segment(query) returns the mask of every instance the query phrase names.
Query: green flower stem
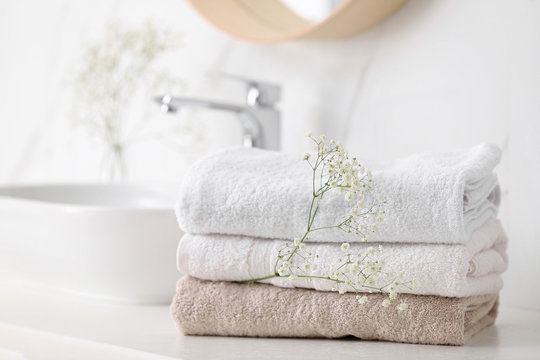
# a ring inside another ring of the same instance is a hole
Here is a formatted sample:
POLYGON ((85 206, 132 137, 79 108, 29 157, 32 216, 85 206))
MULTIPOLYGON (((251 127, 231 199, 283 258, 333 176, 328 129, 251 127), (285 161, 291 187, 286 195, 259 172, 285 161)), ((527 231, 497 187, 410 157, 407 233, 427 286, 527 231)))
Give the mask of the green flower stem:
POLYGON ((261 281, 277 277, 281 277, 280 276, 279 274, 272 274, 274 275, 269 275, 264 277, 252 279, 247 280, 235 281, 233 282, 238 283, 249 283, 254 282, 261 281))
POLYGON ((311 230, 314 231, 323 230, 325 229, 340 228, 341 225, 335 225, 333 226, 329 226, 321 227, 313 229, 311 230))
MULTIPOLYGON (((307 275, 296 275, 298 278, 317 279, 332 281, 338 284, 345 283, 347 282, 342 280, 332 278, 327 276, 307 275)), ((287 276, 281 276, 278 274, 271 275, 259 278, 239 281, 233 281, 236 283, 252 283, 278 277, 289 277, 287 276)), ((377 287, 366 285, 362 285, 362 288, 370 289, 378 292, 385 293, 384 288, 391 284, 391 283, 381 287, 377 287)), ((353 289, 357 291, 356 288, 353 289)))

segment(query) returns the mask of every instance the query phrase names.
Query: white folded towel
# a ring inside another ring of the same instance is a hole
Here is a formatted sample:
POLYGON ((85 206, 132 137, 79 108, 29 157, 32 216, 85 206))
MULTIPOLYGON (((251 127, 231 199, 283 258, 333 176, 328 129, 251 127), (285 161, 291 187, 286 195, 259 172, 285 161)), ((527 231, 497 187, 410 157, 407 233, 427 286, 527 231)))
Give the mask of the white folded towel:
MULTIPOLYGON (((403 289, 404 293, 458 297, 498 293, 502 287, 501 273, 507 269, 507 257, 506 253, 507 239, 499 221, 491 218, 472 234, 471 240, 464 244, 408 244, 390 243, 384 244, 380 258, 386 261, 384 271, 404 274, 404 279, 415 279, 411 290, 403 289)), ((238 281, 258 278, 273 274, 274 266, 279 248, 284 245, 284 241, 246 237, 222 235, 201 235, 185 234, 179 244, 177 256, 179 270, 184 273, 201 279, 215 281, 238 281)), ((337 259, 343 255, 339 244, 331 243, 310 243, 308 250, 319 255, 318 268, 311 275, 328 274, 337 259)), ((299 279, 292 284, 287 278, 273 278, 262 282, 282 287, 297 287, 312 288, 323 291, 330 291, 334 283, 326 280, 313 280, 299 279)), ((353 243, 349 250, 354 253, 360 252, 364 253, 369 246, 378 246, 370 243, 353 243)))
MULTIPOLYGON (((193 165, 186 175, 177 205, 177 215, 180 226, 185 232, 204 234, 214 233, 272 238, 291 239, 302 236, 305 231, 311 198, 311 169, 306 162, 283 153, 251 148, 231 148, 202 159, 193 165)), ((361 164, 372 170, 375 190, 372 195, 380 192, 387 201, 385 219, 376 232, 369 235, 371 241, 390 242, 465 243, 472 232, 497 213, 500 197, 498 182, 492 171, 499 161, 501 153, 496 145, 482 144, 469 149, 442 153, 422 153, 386 163, 378 163, 360 160, 361 164)), ((326 195, 313 226, 317 227, 337 224, 344 215, 348 215, 352 203, 345 201, 342 193, 330 191, 326 195)), ((344 232, 339 229, 312 232, 308 241, 359 241, 359 237, 344 232)), ((369 198, 364 202, 370 204, 369 198)))

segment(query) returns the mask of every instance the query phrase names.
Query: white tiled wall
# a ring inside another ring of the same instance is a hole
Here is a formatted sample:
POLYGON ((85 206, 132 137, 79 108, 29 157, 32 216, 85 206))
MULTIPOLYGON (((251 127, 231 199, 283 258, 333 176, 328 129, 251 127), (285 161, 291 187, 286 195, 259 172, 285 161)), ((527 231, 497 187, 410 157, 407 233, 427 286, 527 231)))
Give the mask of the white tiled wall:
MULTIPOLYGON (((223 71, 278 82, 283 85, 283 147, 285 151, 300 153, 309 147, 301 138, 308 129, 342 139, 349 148, 362 156, 390 158, 417 151, 467 146, 483 141, 494 142, 504 149, 504 157, 498 170, 504 193, 501 215, 510 238, 510 268, 505 277, 504 303, 540 309, 536 274, 540 249, 540 192, 537 182, 540 170, 540 0, 495 1, 410 0, 395 16, 360 36, 329 43, 299 42, 271 45, 248 44, 227 38, 201 20, 183 0, 176 0, 23 1, 6 0, 0 3, 0 182, 93 181, 97 179, 100 161, 100 143, 88 137, 71 116, 71 82, 84 45, 98 37, 104 24, 111 20, 135 23, 147 20, 182 32, 183 46, 170 64, 172 72, 186 80, 191 94, 241 101, 241 87, 206 76, 207 71, 223 71)), ((181 115, 205 135, 205 143, 198 148, 191 146, 184 153, 158 146, 139 147, 131 152, 131 179, 177 181, 191 159, 214 148, 239 141, 238 127, 233 119, 222 115, 197 112, 181 115)), ((150 104, 140 105, 152 114, 149 121, 182 121, 159 115, 150 104)))

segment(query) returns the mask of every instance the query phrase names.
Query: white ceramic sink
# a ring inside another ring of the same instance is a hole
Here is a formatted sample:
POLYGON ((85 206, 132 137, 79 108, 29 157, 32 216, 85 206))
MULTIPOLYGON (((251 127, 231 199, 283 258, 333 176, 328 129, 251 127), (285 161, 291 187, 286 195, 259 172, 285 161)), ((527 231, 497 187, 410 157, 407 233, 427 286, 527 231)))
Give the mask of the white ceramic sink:
POLYGON ((89 296, 144 303, 169 303, 174 293, 176 281, 179 277, 175 264, 175 254, 178 241, 182 235, 177 225, 173 209, 174 202, 177 196, 175 186, 120 185, 47 185, 43 186, 22 186, 0 187, 0 276, 31 284, 76 292, 89 296))

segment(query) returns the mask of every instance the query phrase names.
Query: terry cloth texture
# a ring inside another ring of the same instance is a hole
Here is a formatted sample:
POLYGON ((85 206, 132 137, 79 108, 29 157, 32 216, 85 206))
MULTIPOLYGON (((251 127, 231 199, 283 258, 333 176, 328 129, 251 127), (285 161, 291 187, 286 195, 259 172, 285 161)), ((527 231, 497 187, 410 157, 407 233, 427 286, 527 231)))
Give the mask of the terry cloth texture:
POLYGON ((488 295, 460 298, 431 296, 401 295, 400 300, 408 304, 408 310, 400 311, 394 306, 382 307, 383 294, 368 294, 368 301, 364 304, 359 304, 354 294, 343 294, 303 289, 287 289, 265 284, 242 284, 226 282, 211 282, 184 276, 177 284, 177 291, 171 306, 171 312, 179 330, 186 335, 210 335, 229 336, 338 338, 351 335, 361 339, 373 339, 409 343, 463 345, 477 332, 494 323, 497 315, 498 295, 488 295))
MULTIPOLYGON (((277 239, 292 239, 302 235, 305 231, 312 194, 312 172, 308 164, 298 158, 283 153, 252 148, 231 148, 201 159, 190 168, 182 185, 176 211, 181 229, 186 233, 243 235, 277 239)), ((372 203, 369 197, 380 192, 388 202, 385 217, 375 233, 369 234, 371 242, 438 243, 465 243, 473 232, 488 219, 496 215, 500 199, 499 185, 493 169, 500 162, 501 150, 492 144, 481 144, 472 148, 442 153, 425 153, 413 155, 392 162, 380 163, 360 159, 361 164, 372 170, 374 189, 367 194, 366 204, 372 203)), ((340 192, 328 192, 325 197, 313 227, 336 225, 343 216, 349 213, 351 205, 340 192)), ((336 228, 310 234, 309 241, 355 242, 361 239, 336 228)))
MULTIPOLYGON (((399 292, 421 295, 434 295, 456 297, 499 293, 503 285, 501 274, 507 267, 507 239, 499 220, 491 219, 473 233, 470 240, 464 244, 385 243, 381 254, 375 253, 374 259, 383 260, 385 272, 404 275, 404 280, 414 279, 415 283, 410 289, 402 287, 399 292)), ((273 274, 279 250, 287 241, 228 235, 203 235, 185 234, 179 244, 177 255, 178 268, 180 272, 200 279, 216 281, 240 281, 264 277, 273 274)), ((309 275, 321 275, 328 274, 338 266, 336 260, 344 255, 338 243, 307 243, 307 250, 319 255, 316 270, 309 275)), ((313 279, 309 280, 300 278, 292 284, 287 278, 270 278, 263 282, 282 287, 300 287, 326 291, 330 291, 334 284, 326 280, 313 279)), ((378 246, 374 243, 352 243, 349 251, 355 254, 360 253, 365 255, 370 247, 376 250, 378 246)), ((302 262, 292 264, 301 266, 302 262)), ((385 284, 374 284, 381 287, 385 284)))

